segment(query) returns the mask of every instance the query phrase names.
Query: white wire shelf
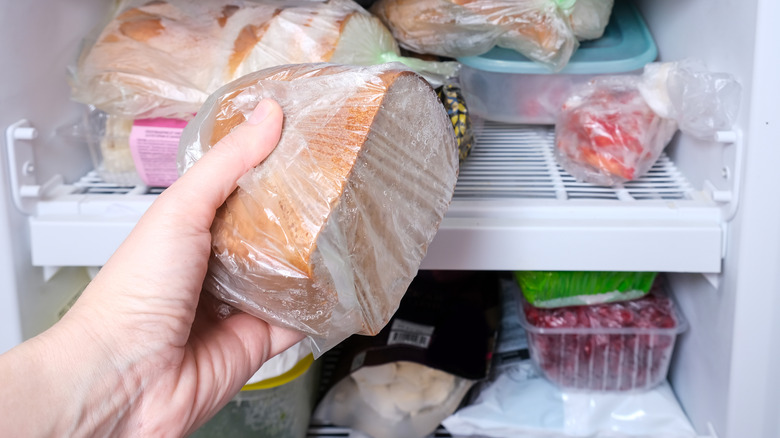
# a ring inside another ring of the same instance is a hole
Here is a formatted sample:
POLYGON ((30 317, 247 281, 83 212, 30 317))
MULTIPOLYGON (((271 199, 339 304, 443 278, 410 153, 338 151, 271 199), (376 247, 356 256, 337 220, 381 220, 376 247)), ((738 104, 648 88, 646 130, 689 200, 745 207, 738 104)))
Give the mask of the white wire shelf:
MULTIPOLYGON (((719 207, 693 188, 668 157, 662 156, 646 175, 619 188, 601 187, 578 182, 557 164, 553 155, 553 130, 548 127, 493 124, 487 124, 471 154, 462 167, 450 208, 423 262, 422 269, 551 270, 623 270, 714 273, 720 271, 723 241, 722 220, 719 207)), ((96 172, 91 172, 72 185, 66 193, 38 202, 38 214, 30 219, 33 262, 35 266, 100 266, 106 261, 162 189, 112 184, 102 180, 96 172)))

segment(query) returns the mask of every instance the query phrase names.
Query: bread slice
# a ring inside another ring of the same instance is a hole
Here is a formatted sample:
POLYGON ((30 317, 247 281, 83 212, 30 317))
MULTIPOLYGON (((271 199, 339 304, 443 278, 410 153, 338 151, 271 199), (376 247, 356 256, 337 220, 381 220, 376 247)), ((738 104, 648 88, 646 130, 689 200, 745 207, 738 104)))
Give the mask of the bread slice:
POLYGON ((280 102, 286 116, 280 144, 262 164, 242 178, 237 189, 216 214, 212 229, 213 255, 205 287, 236 307, 260 317, 333 341, 339 341, 354 333, 376 335, 392 316, 421 262, 451 199, 458 173, 458 151, 449 120, 430 85, 418 75, 391 64, 372 67, 308 64, 271 68, 243 77, 214 94, 182 136, 183 156, 179 162, 186 168, 210 145, 198 143, 195 138, 213 144, 241 123, 260 99, 268 96, 280 102))

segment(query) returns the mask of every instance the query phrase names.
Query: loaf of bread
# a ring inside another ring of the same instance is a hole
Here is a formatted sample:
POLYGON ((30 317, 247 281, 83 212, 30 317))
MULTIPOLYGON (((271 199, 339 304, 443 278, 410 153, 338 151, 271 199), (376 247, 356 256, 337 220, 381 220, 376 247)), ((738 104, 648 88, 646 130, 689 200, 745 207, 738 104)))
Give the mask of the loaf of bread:
POLYGON ((568 14, 553 0, 380 0, 370 8, 388 27, 402 46, 414 52, 435 54, 440 56, 457 57, 481 55, 495 46, 513 49, 533 60, 546 65, 557 71, 564 67, 578 46, 578 41, 570 26, 568 14))
MULTIPOLYGON (((353 0, 335 0, 286 3, 278 1, 216 0, 191 1, 185 0, 122 0, 111 18, 92 43, 86 43, 72 78, 73 96, 75 100, 93 105, 109 114, 131 119, 158 117, 191 119, 208 96, 221 86, 248 73, 277 65, 320 62, 367 65, 406 60, 400 56, 400 49, 387 28, 353 0)), ((408 60, 414 70, 446 76, 455 72, 456 64, 408 60)))
POLYGON ((264 162, 243 177, 234 193, 218 211, 212 227, 212 257, 205 287, 219 298, 247 312, 271 322, 292 327, 310 335, 319 348, 327 349, 354 333, 370 335, 378 333, 393 314, 417 270, 449 204, 458 175, 458 150, 450 121, 432 88, 423 78, 397 64, 362 67, 327 64, 304 64, 275 67, 246 75, 215 92, 183 133, 179 158, 180 170, 185 171, 211 146, 242 122, 261 98, 274 98, 284 110, 284 127, 279 145, 264 162))

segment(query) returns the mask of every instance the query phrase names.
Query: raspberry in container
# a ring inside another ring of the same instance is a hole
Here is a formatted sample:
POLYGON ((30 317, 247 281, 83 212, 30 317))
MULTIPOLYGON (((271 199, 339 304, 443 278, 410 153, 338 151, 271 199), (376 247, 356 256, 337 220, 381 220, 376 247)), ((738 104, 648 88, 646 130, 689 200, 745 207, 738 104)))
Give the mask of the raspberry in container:
POLYGON ((499 46, 482 55, 458 57, 463 66, 460 73, 462 89, 472 114, 476 118, 505 123, 537 124, 554 125, 563 104, 574 87, 602 75, 635 74, 641 73, 645 65, 655 60, 659 51, 640 13, 630 2, 620 1, 614 3, 609 22, 600 38, 582 42, 565 67, 557 72, 527 58, 516 51, 499 46))
POLYGON ((677 336, 687 328, 687 322, 676 307, 674 301, 655 284, 649 294, 635 300, 586 306, 563 307, 548 309, 533 307, 524 299, 520 300, 520 321, 527 333, 532 360, 546 378, 564 390, 617 391, 641 391, 648 390, 663 382, 667 374, 677 336))

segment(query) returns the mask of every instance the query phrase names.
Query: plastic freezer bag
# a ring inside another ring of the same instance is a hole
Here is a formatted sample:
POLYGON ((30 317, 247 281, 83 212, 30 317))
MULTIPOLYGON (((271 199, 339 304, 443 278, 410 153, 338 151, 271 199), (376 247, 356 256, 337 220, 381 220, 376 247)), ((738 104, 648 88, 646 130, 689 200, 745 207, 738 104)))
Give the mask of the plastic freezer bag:
POLYGON ((450 57, 458 57, 480 55, 497 46, 513 49, 533 60, 546 65, 556 71, 564 67, 578 46, 578 40, 570 25, 569 11, 572 1, 559 2, 554 0, 380 0, 370 9, 388 26, 402 47, 418 53, 426 53, 450 57))
POLYGON ((351 0, 285 2, 281 0, 246 1, 242 0, 210 0, 198 2, 175 0, 149 2, 145 0, 124 0, 119 3, 110 18, 85 44, 71 78, 73 99, 92 105, 110 114, 132 119, 159 117, 190 119, 211 93, 221 86, 246 74, 265 68, 286 64, 324 62, 365 65, 374 65, 395 61, 404 62, 430 80, 440 82, 457 72, 457 64, 427 61, 401 57, 399 48, 389 31, 380 21, 351 0))
POLYGON ((649 63, 641 76, 604 76, 574 89, 564 104, 556 123, 556 158, 565 169, 580 180, 596 184, 612 186, 640 177, 653 165, 678 128, 684 133, 700 139, 712 140, 718 131, 731 129, 737 114, 742 87, 731 74, 709 71, 701 61, 689 59, 671 63, 649 63))
POLYGON ((555 133, 555 155, 561 166, 579 180, 603 186, 614 186, 640 177, 654 164, 677 130, 675 120, 659 117, 647 103, 638 89, 639 76, 607 76, 595 79, 574 89, 564 104, 556 122, 555 133))
POLYGON ((458 175, 458 151, 451 124, 433 89, 423 78, 395 63, 372 67, 355 67, 326 64, 309 64, 277 67, 250 74, 216 91, 182 134, 179 164, 184 172, 210 147, 245 119, 262 97, 278 100, 286 116, 280 144, 264 162, 239 180, 238 187, 217 213, 212 228, 212 258, 204 287, 229 304, 275 324, 287 326, 311 335, 317 355, 354 333, 373 335, 380 331, 397 309, 448 207, 458 175))
POLYGON ((629 300, 641 297, 649 292, 657 275, 655 272, 621 272, 599 271, 516 271, 514 274, 524 296, 529 303, 536 307, 548 308, 583 305, 590 305, 629 300))

